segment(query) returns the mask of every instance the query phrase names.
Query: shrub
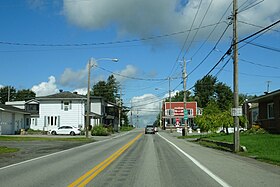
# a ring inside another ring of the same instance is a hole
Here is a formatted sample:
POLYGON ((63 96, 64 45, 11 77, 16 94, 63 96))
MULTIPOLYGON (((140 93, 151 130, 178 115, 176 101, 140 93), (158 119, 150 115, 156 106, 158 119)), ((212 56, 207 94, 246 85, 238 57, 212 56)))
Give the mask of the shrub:
POLYGON ((103 125, 99 125, 101 126, 94 126, 91 131, 91 135, 94 136, 107 136, 111 134, 109 133, 107 128, 103 127, 103 125))
POLYGON ((42 130, 38 130, 28 129, 27 132, 27 134, 34 135, 38 135, 41 134, 39 135, 43 134, 43 131, 42 130))
POLYGON ((265 129, 255 126, 252 127, 252 128, 244 132, 247 134, 267 134, 268 133, 265 129))

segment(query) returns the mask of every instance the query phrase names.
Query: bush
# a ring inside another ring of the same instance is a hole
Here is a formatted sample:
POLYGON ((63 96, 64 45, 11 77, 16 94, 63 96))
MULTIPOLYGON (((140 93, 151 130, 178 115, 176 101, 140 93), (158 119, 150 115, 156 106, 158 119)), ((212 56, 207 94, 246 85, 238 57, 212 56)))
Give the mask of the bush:
POLYGON ((41 130, 39 130, 27 129, 27 134, 34 135, 40 135, 45 133, 41 130))
POLYGON ((99 125, 101 126, 94 126, 91 131, 91 135, 94 136, 106 136, 110 135, 110 133, 107 128, 103 127, 103 125, 99 125))
POLYGON ((247 134, 267 134, 268 132, 262 128, 261 128, 257 126, 253 126, 252 128, 244 132, 247 134))

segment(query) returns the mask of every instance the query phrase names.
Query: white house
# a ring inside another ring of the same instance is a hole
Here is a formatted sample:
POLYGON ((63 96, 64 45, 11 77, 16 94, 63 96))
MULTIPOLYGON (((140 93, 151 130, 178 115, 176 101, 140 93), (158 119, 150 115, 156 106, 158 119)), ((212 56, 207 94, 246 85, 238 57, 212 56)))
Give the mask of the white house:
MULTIPOLYGON (((60 91, 62 92, 55 94, 36 98, 31 100, 25 101, 18 101, 6 102, 6 105, 10 105, 18 108, 24 110, 30 114, 29 118, 26 118, 26 123, 28 127, 34 130, 40 130, 47 131, 56 127, 59 127, 63 125, 68 125, 78 127, 82 129, 85 127, 87 107, 86 108, 87 98, 85 95, 80 95, 76 92, 73 93, 60 91)), ((90 125, 93 126, 101 124, 110 125, 116 130, 118 130, 119 123, 118 114, 118 105, 106 102, 102 97, 95 96, 91 96, 90 101, 90 111, 89 115, 90 119, 90 125)))
POLYGON ((29 122, 28 124, 30 117, 30 113, 29 113, 22 109, 20 109, 16 107, 10 106, 8 105, 0 104, 0 135, 14 134, 22 129, 30 128, 29 127, 29 122))
POLYGON ((47 131, 53 128, 62 126, 63 125, 68 125, 77 127, 84 128, 85 120, 85 108, 86 98, 84 95, 80 95, 76 93, 66 92, 61 92, 59 93, 42 97, 37 97, 36 99, 39 103, 39 117, 36 121, 31 122, 31 129, 38 130, 42 130, 47 131))

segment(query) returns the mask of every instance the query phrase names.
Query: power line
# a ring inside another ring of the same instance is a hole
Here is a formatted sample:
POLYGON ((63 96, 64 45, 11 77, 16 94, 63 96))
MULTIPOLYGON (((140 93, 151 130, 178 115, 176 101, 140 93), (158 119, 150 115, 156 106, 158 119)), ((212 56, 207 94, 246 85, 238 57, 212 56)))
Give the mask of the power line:
MULTIPOLYGON (((37 43, 26 43, 16 42, 4 41, 0 41, 0 44, 5 45, 20 46, 24 46, 43 47, 73 47, 92 46, 109 45, 120 44, 129 43, 145 41, 158 39, 161 38, 170 37, 182 34, 193 31, 199 29, 197 28, 192 29, 194 30, 189 29, 187 30, 170 33, 161 35, 152 36, 138 39, 122 40, 106 42, 85 43, 70 43, 66 44, 64 43, 57 44, 37 43)), ((200 27, 203 28, 212 27, 213 26, 221 23, 216 23, 207 25, 200 27)))
MULTIPOLYGON (((207 38, 206 39, 198 49, 192 56, 191 59, 197 54, 206 43, 210 38, 211 36, 214 32, 218 26, 219 25, 215 25, 215 26, 209 34, 207 38)), ((222 22, 222 20, 228 11, 231 6, 232 2, 231 2, 228 7, 225 11, 221 18, 220 18, 219 22, 222 22)), ((229 26, 228 22, 227 24, 226 22, 227 26, 229 26)), ((226 31, 228 29, 227 27, 226 31)), ((214 45, 217 46, 217 45, 218 44, 214 45)))
MULTIPOLYGON (((263 26, 257 25, 243 21, 239 20, 238 22, 248 25, 253 26, 259 28, 265 28, 263 26)), ((268 30, 276 32, 280 32, 279 30, 269 28, 268 30)))
POLYGON ((270 46, 262 45, 264 44, 259 44, 252 42, 248 42, 244 41, 245 43, 258 47, 273 51, 278 52, 280 52, 280 49, 279 48, 275 48, 270 46))
POLYGON ((238 60, 242 61, 246 63, 249 63, 254 65, 268 68, 276 69, 280 69, 280 67, 266 65, 252 62, 253 61, 249 61, 244 59, 240 59, 238 60))
MULTIPOLYGON (((184 41, 183 46, 182 46, 178 55, 174 64, 173 65, 173 66, 169 75, 171 75, 175 68, 179 62, 178 62, 181 55, 185 47, 190 34, 190 32, 188 32, 186 39, 184 41)), ((199 6, 197 10, 194 18, 191 25, 190 30, 192 30, 192 28, 196 19, 197 16, 201 6, 202 0, 200 0, 199 6)))
MULTIPOLYGON (((206 10, 204 15, 198 27, 199 28, 201 27, 202 23, 203 23, 206 16, 207 15, 210 8, 212 4, 213 0, 211 0, 209 4, 207 9, 206 10)), ((197 34, 199 30, 200 29, 197 29, 189 46, 186 50, 183 56, 183 59, 185 57, 187 52, 191 46, 193 42, 196 37, 197 34)))

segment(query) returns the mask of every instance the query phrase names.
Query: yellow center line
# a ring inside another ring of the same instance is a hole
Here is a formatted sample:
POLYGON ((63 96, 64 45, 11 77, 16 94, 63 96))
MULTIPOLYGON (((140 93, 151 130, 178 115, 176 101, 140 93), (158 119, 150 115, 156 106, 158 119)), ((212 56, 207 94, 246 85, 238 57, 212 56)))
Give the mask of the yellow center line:
POLYGON ((141 133, 131 141, 129 142, 121 148, 106 159, 90 170, 84 174, 68 186, 69 187, 74 187, 78 186, 81 187, 86 185, 87 184, 102 171, 115 160, 127 149, 137 140, 144 134, 141 133))

